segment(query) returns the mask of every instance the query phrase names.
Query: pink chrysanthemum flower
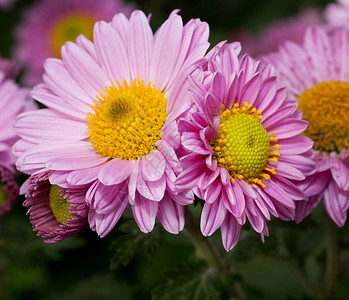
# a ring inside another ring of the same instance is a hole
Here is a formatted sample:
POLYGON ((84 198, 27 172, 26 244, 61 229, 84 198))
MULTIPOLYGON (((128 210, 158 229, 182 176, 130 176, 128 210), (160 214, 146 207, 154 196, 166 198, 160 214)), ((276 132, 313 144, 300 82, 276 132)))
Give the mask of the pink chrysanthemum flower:
POLYGON ((265 57, 264 60, 274 65, 282 84, 286 85, 292 99, 298 100, 304 119, 309 121, 309 125, 304 134, 314 140, 314 160, 317 165, 317 172, 311 176, 307 177, 300 185, 310 200, 297 203, 296 221, 299 222, 310 213, 322 198, 328 214, 338 226, 344 226, 346 219, 346 215, 349 205, 349 98, 349 63, 347 57, 349 53, 349 31, 343 28, 337 28, 329 30, 318 27, 308 28, 305 35, 303 44, 299 46, 291 42, 283 45, 278 52, 265 57))
POLYGON ((329 3, 324 12, 324 15, 326 20, 330 25, 334 25, 336 26, 341 25, 348 26, 349 22, 349 0, 337 0, 337 3, 329 3))
POLYGON ((45 172, 31 175, 27 181, 21 186, 21 194, 25 194, 26 199, 22 205, 29 207, 27 214, 29 214, 34 231, 38 231, 37 235, 43 237, 47 243, 56 243, 79 232, 87 223, 88 208, 85 201, 86 188, 62 188, 56 185, 52 185, 49 181, 49 174, 45 172))
POLYGON ((14 153, 18 156, 17 165, 20 171, 30 174, 38 170, 51 170, 50 182, 62 187, 92 184, 85 197, 89 207, 89 225, 101 236, 105 236, 115 225, 127 207, 131 206, 136 221, 142 232, 152 231, 156 216, 167 231, 177 234, 184 226, 184 205, 192 203, 192 192, 178 192, 173 183, 181 169, 175 151, 180 145, 180 139, 175 120, 181 107, 174 88, 174 81, 179 72, 204 55, 208 47, 208 24, 197 19, 189 21, 184 27, 181 18, 175 10, 154 35, 144 12, 134 11, 129 20, 122 14, 116 14, 111 23, 97 22, 94 28, 94 44, 82 36, 77 39, 77 43, 67 42, 62 48, 62 59, 48 59, 45 63, 44 83, 35 87, 32 96, 49 108, 35 112, 24 114, 19 118, 15 126, 22 139, 14 147, 14 153))
POLYGON ((290 219, 294 218, 295 200, 303 199, 303 193, 289 180, 302 180, 307 172, 313 168, 313 163, 305 154, 312 146, 312 140, 299 134, 307 127, 307 122, 300 119, 295 101, 285 101, 286 90, 277 88, 276 77, 272 75, 270 67, 262 68, 247 55, 239 59, 240 45, 236 43, 217 45, 207 56, 192 67, 187 84, 182 85, 190 91, 190 96, 195 105, 179 123, 183 146, 189 153, 180 160, 184 170, 178 177, 176 183, 179 188, 195 188, 197 196, 205 201, 201 216, 201 230, 204 236, 212 235, 220 226, 224 248, 229 251, 238 241, 241 228, 248 219, 254 230, 261 234, 262 240, 268 233, 266 222, 272 215, 281 219, 290 219))
POLYGON ((0 9, 4 10, 8 10, 12 8, 12 7, 16 1, 17 0, 0 0, 0 9))
POLYGON ((13 125, 18 114, 24 111, 34 108, 33 102, 29 100, 29 91, 23 88, 19 88, 13 80, 9 79, 5 79, 5 74, 0 71, 0 109, 1 113, 0 124, 0 217, 10 210, 18 196, 18 186, 14 179, 15 171, 13 166, 14 164, 14 157, 12 156, 11 149, 14 143, 19 139, 13 129, 13 125))
POLYGON ((4 77, 7 78, 15 79, 19 74, 20 70, 18 63, 12 60, 7 59, 0 56, 0 72, 2 72, 4 73, 4 77))
POLYGON ((316 25, 321 23, 320 13, 318 9, 314 8, 308 8, 303 10, 302 10, 297 14, 282 20, 278 20, 266 25, 255 36, 251 33, 244 31, 233 33, 231 37, 233 40, 237 40, 241 42, 244 52, 254 57, 258 57, 263 54, 267 54, 271 52, 277 51, 278 47, 286 40, 290 40, 297 43, 301 43, 306 28, 312 25, 316 25))
POLYGON ((131 3, 127 4, 120 0, 40 0, 23 12, 23 22, 16 29, 17 43, 14 54, 16 58, 25 67, 25 71, 23 75, 23 82, 28 85, 32 86, 42 81, 42 75, 44 72, 43 64, 46 58, 53 57, 60 57, 61 49, 62 45, 67 41, 74 41, 80 33, 92 41, 93 27, 95 22, 99 20, 110 21, 115 14, 119 12, 129 15, 134 7, 131 3))

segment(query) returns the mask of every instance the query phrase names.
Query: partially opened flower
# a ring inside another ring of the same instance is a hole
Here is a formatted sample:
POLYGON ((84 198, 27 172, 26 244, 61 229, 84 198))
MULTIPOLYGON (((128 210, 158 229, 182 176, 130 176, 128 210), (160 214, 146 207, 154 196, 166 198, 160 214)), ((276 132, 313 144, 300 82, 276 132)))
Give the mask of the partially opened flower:
POLYGON ((304 174, 311 170, 313 164, 306 153, 312 145, 311 140, 299 134, 307 127, 307 122, 300 119, 295 101, 285 101, 285 90, 277 87, 276 77, 272 75, 269 67, 263 68, 246 55, 239 59, 240 46, 235 43, 216 46, 207 56, 192 67, 187 84, 182 85, 190 91, 188 95, 194 103, 193 107, 179 122, 179 128, 182 138, 182 143, 188 154, 181 159, 183 170, 175 183, 182 188, 195 188, 197 196, 205 201, 201 217, 201 230, 204 236, 213 234, 220 226, 224 248, 229 251, 238 241, 241 228, 248 219, 254 230, 261 234, 262 240, 268 233, 266 220, 270 220, 271 215, 281 219, 290 219, 294 218, 295 200, 303 199, 303 194, 290 180, 304 180, 304 174))
POLYGON ((349 31, 343 28, 325 29, 318 27, 308 28, 305 35, 303 44, 299 46, 293 43, 285 43, 278 52, 266 57, 264 60, 273 64, 283 84, 287 86, 290 97, 298 101, 299 107, 303 114, 304 119, 309 121, 309 125, 304 134, 314 141, 313 150, 315 154, 314 159, 317 165, 317 173, 307 177, 300 185, 310 200, 298 203, 297 208, 296 220, 299 222, 310 213, 313 208, 323 199, 328 214, 338 226, 344 226, 346 219, 346 215, 349 205, 349 71, 349 62, 347 58, 349 54, 349 31))
POLYGON ((173 184, 181 168, 175 152, 181 143, 175 120, 180 101, 172 91, 175 80, 180 71, 203 56, 208 46, 208 25, 197 19, 189 21, 184 27, 181 18, 175 11, 153 36, 147 17, 140 11, 134 11, 129 20, 122 14, 116 14, 111 23, 97 22, 94 28, 94 44, 82 36, 77 39, 77 43, 67 42, 62 49, 62 59, 48 59, 45 63, 44 83, 34 87, 33 97, 48 107, 39 111, 23 114, 18 120, 15 126, 22 139, 14 146, 14 152, 18 157, 17 166, 21 171, 29 174, 44 170, 50 171, 49 182, 64 188, 91 184, 85 196, 89 207, 89 224, 100 236, 104 236, 112 229, 128 206, 131 206, 136 221, 143 233, 152 231, 156 216, 167 231, 177 234, 184 226, 184 205, 192 202, 193 194, 189 191, 179 192, 173 184))
POLYGON ((83 34, 87 38, 92 40, 93 27, 96 21, 101 20, 110 21, 115 14, 121 12, 128 16, 131 12, 134 6, 130 3, 127 4, 122 0, 39 0, 32 6, 27 8, 23 13, 23 20, 16 29, 17 43, 14 54, 16 58, 25 68, 23 79, 24 83, 28 85, 34 85, 41 82, 44 71, 43 64, 46 58, 53 57, 60 57, 61 47, 66 41, 74 41, 79 34, 83 34))
POLYGON ((29 96, 29 92, 27 89, 18 87, 14 81, 10 79, 5 79, 5 74, 0 71, 0 217, 9 211, 10 211, 14 203, 18 196, 18 186, 15 180, 14 158, 11 152, 12 145, 20 138, 16 134, 13 128, 13 125, 18 114, 24 111, 34 108, 34 105, 29 96))
POLYGON ((62 188, 56 185, 49 184, 49 174, 46 172, 31 175, 21 188, 21 194, 25 194, 26 199, 23 206, 29 207, 27 214, 29 214, 33 229, 40 236, 47 240, 44 242, 51 243, 58 242, 79 232, 87 223, 87 219, 88 209, 85 200, 87 187, 73 188, 62 188))
POLYGON ((328 4, 324 12, 324 15, 327 22, 331 25, 336 25, 334 26, 341 25, 348 26, 349 22, 349 1, 347 0, 338 0, 334 3, 332 3, 328 4))

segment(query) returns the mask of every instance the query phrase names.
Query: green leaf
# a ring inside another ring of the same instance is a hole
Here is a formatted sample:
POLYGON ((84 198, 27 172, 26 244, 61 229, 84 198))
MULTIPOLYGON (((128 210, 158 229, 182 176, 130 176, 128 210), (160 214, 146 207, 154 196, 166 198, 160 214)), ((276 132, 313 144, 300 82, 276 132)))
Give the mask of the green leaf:
POLYGON ((207 266, 201 262, 196 262, 189 265, 184 265, 178 266, 173 270, 165 272, 165 281, 153 291, 152 300, 170 300, 174 299, 179 300, 219 300, 224 299, 221 294, 221 286, 220 277, 214 269, 205 267, 207 266))
POLYGON ((128 265, 133 258, 137 253, 142 252, 147 255, 150 259, 159 246, 160 242, 160 231, 157 225, 153 231, 147 234, 141 232, 133 220, 127 219, 124 223, 120 224, 119 229, 121 233, 112 243, 109 248, 110 251, 114 252, 110 262, 110 269, 114 270, 122 265, 124 266, 128 265))

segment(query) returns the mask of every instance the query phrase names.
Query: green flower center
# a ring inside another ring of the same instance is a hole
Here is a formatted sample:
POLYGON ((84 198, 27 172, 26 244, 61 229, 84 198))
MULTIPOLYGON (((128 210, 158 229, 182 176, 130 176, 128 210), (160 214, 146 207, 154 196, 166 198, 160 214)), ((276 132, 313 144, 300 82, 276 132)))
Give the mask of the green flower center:
POLYGON ((320 83, 306 90, 298 98, 299 104, 298 108, 302 111, 304 119, 310 123, 304 133, 304 134, 314 141, 314 149, 320 151, 324 151, 328 153, 334 151, 338 153, 344 149, 349 149, 349 83, 338 81, 329 81, 320 83))
POLYGON ((67 220, 75 217, 70 214, 69 207, 70 203, 66 202, 70 198, 64 199, 60 192, 61 188, 59 186, 55 185, 51 185, 49 194, 49 198, 50 206, 55 217, 60 224, 67 223, 67 220))
POLYGON ((245 102, 240 109, 237 103, 231 110, 224 110, 220 116, 220 123, 217 138, 211 140, 211 144, 215 152, 214 158, 216 159, 219 167, 224 167, 229 171, 232 181, 235 181, 235 178, 243 179, 250 184, 255 183, 265 187, 260 178, 269 179, 270 175, 264 171, 276 174, 276 170, 266 167, 268 161, 278 161, 279 151, 272 151, 271 148, 279 148, 279 145, 270 145, 278 140, 274 137, 270 137, 260 121, 262 117, 260 111, 257 111, 245 102))

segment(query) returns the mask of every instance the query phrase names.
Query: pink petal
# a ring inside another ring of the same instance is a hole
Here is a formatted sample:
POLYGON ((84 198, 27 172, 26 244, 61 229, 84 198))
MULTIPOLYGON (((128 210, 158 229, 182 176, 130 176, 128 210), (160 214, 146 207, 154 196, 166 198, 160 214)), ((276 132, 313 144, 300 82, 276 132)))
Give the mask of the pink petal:
POLYGON ((200 224, 201 231, 204 236, 209 236, 211 235, 220 227, 224 220, 227 211, 223 203, 220 199, 216 199, 218 200, 211 204, 205 202, 201 215, 201 219, 200 224))
POLYGON ((130 24, 128 44, 129 56, 129 60, 131 68, 131 77, 135 79, 138 75, 141 79, 145 79, 149 78, 150 66, 151 59, 153 52, 153 34, 148 21, 146 17, 142 11, 136 11, 131 14, 130 20, 130 24))
POLYGON ((155 223, 155 219, 157 215, 158 211, 158 202, 152 201, 149 200, 144 198, 140 195, 138 195, 135 199, 135 203, 132 207, 133 214, 137 224, 142 232, 147 233, 151 231, 154 227, 155 223))
POLYGON ((218 178, 208 186, 208 187, 204 194, 204 198, 206 202, 211 204, 219 199, 222 189, 222 184, 220 178, 218 178))
POLYGON ((279 139, 282 139, 292 137, 301 133, 305 130, 308 124, 306 121, 297 119, 291 119, 289 118, 284 121, 276 123, 269 127, 264 128, 269 132, 273 132, 276 131, 276 133, 272 135, 276 137, 279 139))
POLYGON ((226 251, 230 251, 236 244, 238 241, 240 235, 241 229, 241 225, 237 223, 236 219, 232 216, 228 214, 227 214, 225 219, 221 226, 221 233, 223 245, 226 251))
POLYGON ((331 153, 330 157, 331 167, 331 173, 334 179, 338 185, 340 189, 347 190, 345 191, 349 190, 349 161, 339 158, 337 154, 331 153))
POLYGON ((152 150, 148 155, 143 157, 140 162, 140 165, 142 172, 143 179, 147 181, 156 181, 160 179, 163 175, 165 170, 166 163, 165 159, 161 153, 161 152, 156 150, 152 150))
POLYGON ((303 153, 308 150, 311 149, 314 143, 313 141, 305 136, 301 135, 297 135, 290 138, 284 139, 283 139, 278 142, 281 146, 278 150, 280 154, 298 154, 303 153))
POLYGON ((105 164, 105 165, 101 170, 98 175, 98 179, 105 185, 109 185, 118 184, 128 179, 133 171, 133 169, 135 162, 134 160, 125 160, 117 158, 113 159, 105 164))
MULTIPOLYGON (((102 22, 97 22, 94 28, 94 40, 97 54, 102 66, 109 78, 109 85, 111 80, 116 84, 117 80, 121 81, 124 79, 130 83, 130 73, 127 52, 124 44, 118 33, 107 23, 100 21, 102 22), (117 52, 117 59, 115 59, 115 55, 117 52)), ((95 93, 96 95, 99 93, 95 93)))
POLYGON ((133 168, 133 172, 131 174, 129 178, 129 184, 128 188, 129 194, 129 199, 130 205, 134 205, 135 198, 137 185, 140 172, 140 158, 138 158, 133 168))
POLYGON ((180 52, 180 48, 183 30, 183 25, 182 20, 178 15, 173 15, 173 17, 170 17, 159 29, 156 33, 155 40, 154 48, 150 70, 150 74, 151 78, 156 85, 159 90, 164 90, 168 84, 170 84, 173 82, 169 82, 173 73, 173 69, 175 68, 177 59, 180 52))
POLYGON ((162 201, 159 202, 159 210, 157 216, 163 227, 169 232, 174 234, 178 234, 182 230, 184 226, 184 206, 180 205, 172 200, 170 196, 166 193, 162 201))
POLYGON ((295 207, 295 205, 290 195, 285 192, 280 186, 273 181, 273 179, 271 179, 267 181, 266 186, 264 189, 265 192, 272 197, 278 202, 284 206, 294 209, 295 207))
POLYGON ((329 187, 325 190, 324 197, 324 202, 326 210, 329 215, 336 224, 340 227, 344 226, 346 219, 346 214, 347 212, 343 210, 340 204, 344 199, 341 198, 347 197, 346 201, 348 201, 348 197, 347 193, 340 189, 338 187, 334 181, 331 181, 328 186, 329 187))
POLYGON ((182 189, 193 188, 197 183, 202 175, 202 172, 205 168, 205 164, 204 162, 199 160, 195 163, 194 163, 190 166, 186 167, 183 172, 179 174, 175 183, 178 188, 182 189))
POLYGON ((110 84, 110 80, 109 80, 104 72, 94 59, 79 46, 71 42, 66 42, 62 48, 62 57, 66 67, 79 86, 87 92, 90 97, 95 97, 99 92, 103 90, 105 86, 110 84))
POLYGON ((145 198, 154 201, 160 201, 163 199, 166 188, 166 181, 165 177, 161 177, 159 180, 155 181, 145 181, 142 176, 138 177, 137 187, 136 187, 138 192, 145 198))

